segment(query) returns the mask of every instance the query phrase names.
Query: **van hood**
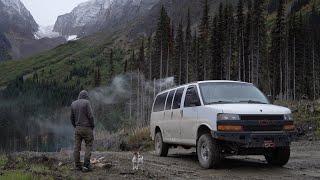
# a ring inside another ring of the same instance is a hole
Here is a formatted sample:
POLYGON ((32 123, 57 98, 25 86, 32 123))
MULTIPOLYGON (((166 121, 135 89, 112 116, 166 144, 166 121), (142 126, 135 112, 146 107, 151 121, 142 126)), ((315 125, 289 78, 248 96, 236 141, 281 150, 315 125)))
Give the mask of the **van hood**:
POLYGON ((221 113, 240 114, 259 114, 263 115, 270 114, 290 114, 291 112, 291 110, 287 108, 280 106, 273 105, 269 104, 215 104, 211 105, 207 105, 207 107, 213 108, 219 111, 221 111, 221 113))

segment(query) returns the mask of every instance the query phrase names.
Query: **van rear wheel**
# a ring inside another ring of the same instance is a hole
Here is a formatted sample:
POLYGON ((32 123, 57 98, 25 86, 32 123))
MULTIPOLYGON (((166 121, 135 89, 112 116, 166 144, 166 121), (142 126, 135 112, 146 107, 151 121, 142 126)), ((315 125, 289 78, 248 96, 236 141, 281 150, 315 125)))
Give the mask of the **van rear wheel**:
POLYGON ((157 132, 155 138, 154 142, 156 155, 163 157, 166 157, 168 153, 169 148, 168 144, 163 142, 162 134, 161 132, 157 132))
POLYGON ((222 157, 220 151, 220 146, 217 141, 213 139, 210 135, 211 134, 202 134, 197 143, 197 152, 198 160, 201 166, 202 167, 206 169, 217 168, 221 162, 222 157))
POLYGON ((265 156, 266 161, 267 159, 268 164, 276 166, 284 166, 289 161, 290 155, 290 146, 286 146, 288 147, 279 147, 266 153, 265 156))

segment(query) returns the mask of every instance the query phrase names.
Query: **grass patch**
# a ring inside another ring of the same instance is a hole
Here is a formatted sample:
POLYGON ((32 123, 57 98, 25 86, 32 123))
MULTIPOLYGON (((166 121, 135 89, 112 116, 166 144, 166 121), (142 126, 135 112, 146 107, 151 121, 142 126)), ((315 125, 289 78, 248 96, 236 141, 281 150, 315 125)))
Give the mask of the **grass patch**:
POLYGON ((35 173, 49 173, 50 171, 50 170, 47 166, 39 164, 33 164, 30 166, 30 170, 35 173))
POLYGON ((2 169, 6 164, 8 160, 8 158, 4 155, 0 155, 0 169, 2 169))
MULTIPOLYGON (((17 170, 13 170, 15 171, 7 171, 3 173, 0 177, 0 180, 45 180, 53 180, 54 178, 52 176, 38 175, 33 174, 35 173, 21 171, 17 170)), ((41 173, 43 173, 42 171, 41 173)))
POLYGON ((0 180, 35 180, 40 179, 39 177, 32 175, 34 174, 28 173, 17 171, 8 171, 10 172, 5 172, 1 177, 0 175, 0 180))

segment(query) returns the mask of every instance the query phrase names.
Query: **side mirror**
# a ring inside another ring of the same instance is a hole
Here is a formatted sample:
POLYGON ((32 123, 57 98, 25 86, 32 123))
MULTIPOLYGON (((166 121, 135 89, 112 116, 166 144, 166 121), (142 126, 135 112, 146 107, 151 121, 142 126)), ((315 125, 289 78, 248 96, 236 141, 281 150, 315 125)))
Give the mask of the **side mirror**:
POLYGON ((273 104, 274 102, 273 96, 270 94, 268 95, 267 96, 267 97, 270 103, 273 104))

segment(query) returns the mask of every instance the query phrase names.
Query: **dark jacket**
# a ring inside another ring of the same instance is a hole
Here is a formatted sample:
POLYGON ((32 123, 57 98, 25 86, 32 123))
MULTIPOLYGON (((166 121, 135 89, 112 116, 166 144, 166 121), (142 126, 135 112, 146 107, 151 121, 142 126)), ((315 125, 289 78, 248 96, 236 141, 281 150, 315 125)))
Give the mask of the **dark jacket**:
POLYGON ((78 100, 74 101, 71 106, 71 119, 70 117, 73 126, 75 127, 79 126, 80 127, 91 127, 93 130, 94 126, 94 119, 92 110, 89 99, 87 91, 81 91, 79 95, 78 100))

